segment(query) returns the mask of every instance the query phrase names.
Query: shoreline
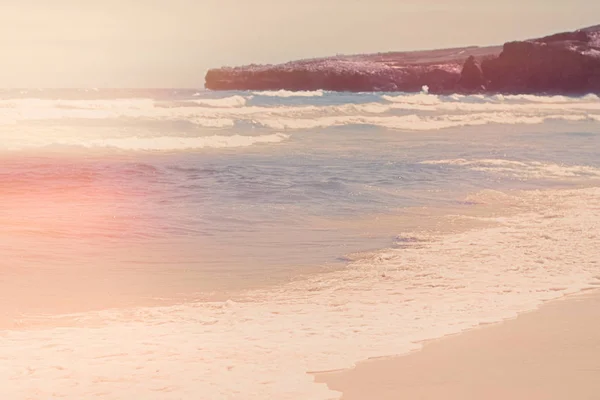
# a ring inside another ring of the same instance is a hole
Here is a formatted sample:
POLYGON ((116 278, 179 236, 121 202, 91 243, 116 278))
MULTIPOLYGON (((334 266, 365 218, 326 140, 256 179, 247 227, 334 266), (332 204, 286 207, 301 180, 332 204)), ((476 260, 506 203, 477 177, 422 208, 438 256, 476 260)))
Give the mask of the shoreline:
MULTIPOLYGON (((326 223, 339 229, 352 230, 356 236, 362 236, 365 243, 381 242, 379 246, 369 246, 354 249, 324 263, 312 264, 296 275, 287 279, 278 280, 268 284, 243 287, 217 288, 208 291, 178 292, 167 296, 163 293, 126 293, 107 302, 100 301, 97 295, 104 292, 97 290, 93 291, 94 296, 86 293, 84 302, 76 302, 69 306, 66 300, 59 303, 47 302, 42 306, 36 304, 28 306, 26 294, 16 292, 19 284, 7 285, 4 295, 7 307, 0 307, 0 330, 22 330, 54 327, 56 320, 69 321, 75 315, 108 311, 158 308, 210 302, 245 301, 255 293, 296 283, 315 277, 326 277, 332 273, 339 273, 355 263, 368 262, 378 254, 409 248, 416 242, 433 240, 437 241, 445 237, 497 227, 503 225, 495 219, 530 213, 534 208, 524 197, 538 192, 553 191, 564 192, 598 188, 598 181, 563 184, 558 184, 551 188, 504 189, 497 191, 482 188, 478 190, 461 194, 453 204, 442 206, 415 206, 399 208, 389 213, 370 213, 350 222, 340 218, 330 218, 326 223)), ((14 277, 8 275, 5 280, 10 283, 10 277, 24 279, 28 276, 14 277)), ((537 309, 541 304, 534 308, 521 311, 525 313, 537 309)), ((544 205, 548 206, 544 200, 537 199, 544 205)), ((91 272, 84 270, 87 277, 91 272)), ((64 270, 63 274, 74 272, 64 270)), ((568 297, 575 293, 565 293, 568 297)), ((557 300, 553 298, 542 302, 557 300)), ((44 282, 39 276, 37 281, 44 282)), ((323 371, 311 371, 318 374, 323 371)))
MULTIPOLYGON (((422 355, 426 350, 409 354, 425 343, 427 348, 437 343, 464 337, 484 322, 496 323, 536 309, 551 299, 564 298, 564 293, 576 293, 599 283, 596 229, 598 188, 525 192, 518 196, 508 196, 486 191, 470 198, 469 204, 482 204, 483 216, 503 204, 502 211, 516 211, 515 216, 498 216, 487 221, 501 224, 432 239, 408 236, 400 247, 351 264, 352 268, 294 283, 275 292, 257 293, 251 302, 200 303, 171 307, 88 314, 74 326, 57 329, 27 330, 0 332, 7 344, 0 349, 0 358, 16 363, 9 390, 14 398, 31 396, 26 381, 31 378, 18 372, 36 365, 36 378, 52 382, 55 387, 46 392, 86 399, 99 390, 109 390, 123 398, 132 385, 121 379, 135 366, 148 386, 137 390, 138 395, 150 393, 156 377, 172 382, 172 390, 195 392, 212 389, 216 381, 229 397, 241 392, 228 390, 229 381, 248 382, 255 399, 282 398, 293 388, 294 398, 323 399, 338 398, 323 382, 331 383, 339 372, 326 374, 326 380, 316 380, 305 371, 323 371, 354 365, 357 360, 372 358, 370 365, 389 362, 389 357, 372 359, 393 354, 422 355), (115 382, 107 389, 95 381, 74 388, 72 384, 82 372, 71 367, 73 356, 85 363, 87 376, 94 377, 101 370, 103 382, 115 382), (62 360, 60 376, 44 360, 62 360), (196 368, 201 368, 203 379, 187 374, 196 368), (120 352, 110 343, 120 343, 128 352, 120 352), (164 360, 159 371, 154 360, 164 360), (123 345, 120 341, 125 334, 128 339, 123 345), (526 282, 510 280, 524 278, 526 282), (178 343, 167 347, 163 343, 178 343)), ((397 378, 392 374, 399 369, 394 367, 375 372, 375 377, 384 377, 391 372, 390 383, 376 383, 375 388, 365 385, 367 396, 360 394, 353 399, 386 400, 385 388, 389 399, 397 399, 397 378)), ((439 367, 449 360, 453 369, 466 351, 432 364, 439 367)), ((347 386, 331 386, 333 390, 348 391, 347 386)), ((361 382, 360 375, 350 379, 352 384, 361 382)), ((425 363, 424 370, 429 377, 431 364, 425 363)), ((408 371, 414 373, 420 369, 408 366, 408 371)))
MULTIPOLYGON (((105 300, 100 294, 110 292, 106 286, 88 287, 84 296, 81 291, 73 292, 74 283, 81 275, 94 276, 93 282, 102 282, 101 275, 90 275, 92 270, 103 271, 100 267, 79 271, 59 270, 63 278, 59 281, 61 292, 69 294, 66 299, 58 299, 56 293, 46 288, 39 289, 41 284, 49 281, 50 276, 37 277, 35 281, 26 276, 6 276, 5 281, 0 287, 5 289, 0 297, 5 299, 5 306, 0 307, 0 331, 15 331, 73 326, 77 318, 85 314, 128 310, 161 308, 198 303, 244 301, 255 292, 277 288, 315 277, 343 271, 351 264, 369 259, 377 254, 405 247, 422 236, 442 237, 497 226, 498 223, 486 219, 500 216, 505 217, 527 212, 528 206, 519 202, 501 205, 503 198, 492 198, 470 202, 469 200, 485 193, 484 189, 463 195, 456 199, 456 204, 441 207, 419 206, 400 208, 391 213, 371 213, 350 222, 342 219, 329 219, 327 225, 354 231, 356 235, 363 235, 366 243, 373 242, 374 236, 378 242, 390 242, 386 245, 353 249, 326 263, 312 264, 294 277, 265 285, 197 292, 179 292, 168 295, 164 292, 150 293, 122 293, 105 300), (24 286, 24 280, 37 289, 37 293, 46 293, 46 302, 42 304, 29 301, 30 294, 19 289, 24 286), (405 237, 395 229, 399 226, 409 235, 405 237), (71 273, 75 278, 65 280, 71 273), (77 297, 80 301, 67 301, 77 297)), ((503 191, 503 196, 519 196, 537 189, 503 191)), ((123 274, 119 276, 132 286, 134 282, 131 275, 123 274)), ((578 190, 596 186, 581 185, 578 190)), ((570 190, 564 186, 557 190, 570 190)))
POLYGON ((310 372, 316 383, 324 383, 333 391, 341 393, 341 400, 389 400, 401 398, 427 400, 505 399, 542 400, 573 398, 593 400, 600 391, 600 287, 591 287, 543 303, 537 308, 520 313, 515 317, 496 322, 484 323, 461 332, 419 342, 421 348, 404 354, 380 357, 360 361, 353 368, 341 370, 310 372))

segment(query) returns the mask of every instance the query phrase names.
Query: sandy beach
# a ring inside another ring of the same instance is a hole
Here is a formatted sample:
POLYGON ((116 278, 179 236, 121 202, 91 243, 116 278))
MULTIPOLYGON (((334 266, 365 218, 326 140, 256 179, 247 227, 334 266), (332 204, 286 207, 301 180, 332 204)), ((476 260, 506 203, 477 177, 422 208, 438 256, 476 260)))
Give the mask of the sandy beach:
POLYGON ((494 324, 426 343, 421 351, 399 357, 371 360, 361 363, 351 370, 318 374, 315 380, 327 383, 330 388, 343 393, 342 400, 390 400, 394 399, 445 400, 493 399, 530 400, 596 400, 600 398, 600 291, 594 290, 547 303, 535 311, 522 314, 516 319, 494 324))
POLYGON ((423 398, 448 399, 550 399, 542 389, 559 399, 600 398, 591 342, 597 338, 597 301, 568 299, 533 313, 544 303, 591 288, 600 290, 600 98, 526 95, 486 96, 447 96, 423 93, 251 92, 215 92, 192 89, 100 89, 88 92, 77 89, 8 90, 0 100, 0 204, 0 399, 139 400, 338 400, 344 391, 349 399, 423 398), (316 384, 314 372, 349 370, 359 363, 357 371, 321 376, 316 384), (480 327, 516 317, 529 310, 517 323, 480 327))

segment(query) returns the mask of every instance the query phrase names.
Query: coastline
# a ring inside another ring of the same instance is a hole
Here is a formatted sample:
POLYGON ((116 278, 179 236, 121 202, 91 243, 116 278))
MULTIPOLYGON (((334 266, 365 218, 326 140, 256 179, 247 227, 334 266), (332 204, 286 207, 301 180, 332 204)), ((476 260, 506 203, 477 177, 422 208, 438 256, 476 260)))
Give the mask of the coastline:
MULTIPOLYGON (((521 310, 534 309, 544 300, 561 297, 561 293, 574 293, 598 280, 597 236, 589 233, 596 230, 597 187, 587 189, 534 191, 515 196, 486 191, 468 197, 468 204, 481 204, 486 212, 505 211, 488 221, 501 224, 428 239, 412 236, 402 237, 401 247, 358 260, 347 269, 289 284, 277 291, 259 291, 247 302, 198 303, 168 307, 109 311, 77 315, 71 326, 0 332, 6 344, 0 350, 0 355, 11 374, 6 387, 6 398, 23 398, 34 395, 24 381, 32 378, 20 372, 33 367, 36 379, 52 382, 52 387, 36 389, 78 398, 106 397, 106 392, 122 398, 133 395, 131 381, 121 379, 134 367, 147 386, 135 389, 138 395, 165 389, 153 384, 159 380, 173 382, 169 389, 178 393, 208 393, 218 382, 220 396, 233 398, 242 392, 229 390, 229 382, 246 382, 253 399, 276 398, 334 399, 338 397, 320 380, 318 385, 306 371, 338 370, 359 360, 391 354, 405 354, 431 339, 477 327, 483 321, 498 321, 515 316, 521 310), (70 384, 79 379, 82 370, 68 367, 75 359, 84 366, 86 375, 92 379, 75 388, 70 384), (527 285, 510 280, 522 275, 511 266, 526 267, 527 285), (468 281, 467 285, 446 280, 453 276, 468 281), (202 379, 188 372, 202 368, 202 379), (421 288, 433 286, 439 290, 421 293, 421 288), (571 241, 569 246, 558 246, 567 236, 571 241), (489 270, 473 275, 482 264, 489 270), (44 360, 57 360, 58 369, 44 360), (411 265, 423 266, 416 271, 411 265)), ((393 373, 388 384, 376 384, 376 389, 364 386, 369 393, 348 399, 377 399, 396 398, 396 367, 383 369, 393 373)), ((434 364, 441 367, 463 358, 460 352, 434 364)), ((431 372, 427 361, 421 371, 431 372)), ((331 386, 333 390, 349 390, 344 387, 331 386)), ((420 369, 408 365, 408 369, 414 372, 420 369)), ((352 384, 360 382, 360 378, 352 378, 352 384)))
MULTIPOLYGON (((347 267, 290 281, 284 285, 253 291, 242 297, 210 302, 189 302, 158 307, 117 308, 41 320, 23 321, 33 328, 0 332, 5 344, 0 350, 1 367, 9 371, 4 398, 24 398, 56 395, 72 399, 140 396, 154 399, 157 391, 170 391, 174 396, 261 399, 331 399, 339 397, 323 383, 316 384, 307 371, 341 370, 365 359, 406 353, 419 348, 424 342, 477 327, 483 322, 501 321, 568 293, 574 293, 598 280, 599 259, 597 225, 600 209, 600 193, 592 178, 600 176, 597 167, 539 162, 473 157, 467 159, 445 152, 441 155, 424 152, 417 165, 428 165, 426 178, 449 176, 451 172, 462 168, 502 176, 543 176, 555 182, 527 190, 520 185, 493 184, 476 190, 447 191, 442 189, 413 196, 427 200, 442 193, 456 193, 452 201, 422 202, 435 207, 416 206, 407 213, 362 214, 357 221, 337 217, 338 229, 370 236, 392 229, 396 232, 394 247, 348 255, 347 267), (31 387, 29 381, 48 382, 48 387, 31 387)), ((168 289, 169 271, 137 267, 141 280, 118 280, 125 289, 168 289)), ((49 273, 54 272, 54 280, 43 279, 33 270, 15 268, 38 278, 40 282, 84 282, 69 275, 55 274, 61 260, 44 266, 49 273)), ((104 283, 115 279, 118 265, 97 257, 93 263, 110 265, 106 282, 89 278, 102 268, 86 269, 88 283, 104 283)), ((77 291, 90 301, 91 293, 80 284, 77 291)), ((37 292, 35 297, 50 306, 50 297, 37 292)), ((176 253, 172 250, 163 254, 176 261, 176 253)), ((331 229, 334 217, 321 221, 331 229)), ((17 304, 9 292, 6 305, 17 304)), ((119 302, 113 291, 106 299, 119 302)), ((71 298, 76 293, 63 290, 71 298)), ((139 253, 151 258, 152 252, 139 253)))
POLYGON ((424 342, 422 349, 402 356, 366 360, 349 370, 315 373, 315 382, 326 383, 330 389, 343 393, 342 400, 433 399, 464 400, 474 399, 556 400, 570 398, 595 400, 600 390, 600 289, 590 289, 544 303, 535 310, 520 314, 516 318, 485 325, 456 334, 424 342))
MULTIPOLYGON (((49 271, 35 270, 35 279, 28 275, 17 275, 18 268, 13 268, 14 272, 6 275, 0 291, 0 300, 4 300, 0 309, 0 331, 40 329, 77 325, 77 318, 87 313, 115 312, 119 310, 148 309, 181 306, 186 304, 234 301, 244 301, 254 293, 313 278, 327 278, 328 274, 342 272, 351 264, 363 261, 370 262, 374 256, 401 248, 410 247, 415 241, 428 240, 430 236, 439 238, 501 226, 494 218, 511 216, 528 212, 530 205, 517 199, 534 191, 525 189, 493 193, 483 190, 465 195, 456 199, 456 203, 442 207, 418 206, 399 209, 392 213, 368 214, 351 222, 346 219, 329 219, 326 223, 339 229, 351 231, 356 235, 362 234, 367 238, 377 237, 380 242, 391 241, 388 245, 354 249, 339 256, 336 263, 307 265, 301 274, 287 280, 280 280, 270 284, 224 289, 217 287, 205 292, 192 292, 178 280, 167 281, 163 278, 160 285, 140 286, 135 280, 137 275, 127 271, 120 274, 118 285, 100 274, 103 270, 100 261, 82 270, 59 270, 56 266, 49 271), (62 276, 50 289, 42 285, 53 277, 62 276), (93 285, 79 287, 77 282, 86 276, 93 285), (394 230, 399 226, 409 233, 408 238, 394 230), (44 302, 35 302, 34 293, 44 298, 44 302), (101 295, 111 293, 107 299, 101 295), (27 286, 31 291, 23 291, 27 286)), ((581 184, 576 189, 592 188, 596 186, 581 184)), ((566 187, 558 186, 556 190, 573 190, 566 187)), ((150 271, 157 275, 161 271, 150 271)))
POLYGON ((425 85, 433 94, 536 94, 581 95, 600 92, 600 24, 570 32, 563 32, 540 38, 508 42, 501 46, 456 48, 406 52, 396 52, 299 60, 277 65, 250 65, 209 69, 205 76, 205 88, 210 90, 309 91, 322 90, 344 92, 419 92, 425 85))

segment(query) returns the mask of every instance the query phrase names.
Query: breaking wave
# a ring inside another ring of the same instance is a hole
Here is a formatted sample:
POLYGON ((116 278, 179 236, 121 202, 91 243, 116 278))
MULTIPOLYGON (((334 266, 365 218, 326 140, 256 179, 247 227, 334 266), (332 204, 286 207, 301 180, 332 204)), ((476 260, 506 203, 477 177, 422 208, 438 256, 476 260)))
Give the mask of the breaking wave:
POLYGON ((477 160, 457 159, 448 159, 444 160, 432 160, 420 162, 421 164, 428 165, 435 165, 465 167, 475 171, 499 174, 512 177, 526 179, 550 179, 573 178, 600 178, 600 169, 591 166, 573 165, 564 165, 535 161, 519 161, 500 159, 481 159, 477 160))
POLYGON ((62 146, 67 146, 91 148, 112 148, 122 150, 145 151, 174 151, 209 148, 227 148, 246 147, 258 144, 270 144, 279 143, 287 140, 290 136, 285 134, 277 133, 257 136, 229 135, 217 135, 198 137, 178 137, 172 136, 108 138, 83 140, 79 139, 58 139, 43 141, 33 144, 23 143, 20 145, 13 145, 9 150, 20 150, 35 147, 62 146))
POLYGON ((487 113, 456 115, 430 116, 423 116, 415 114, 400 116, 336 116, 315 118, 311 119, 305 118, 281 118, 259 119, 253 120, 256 124, 273 129, 284 130, 293 130, 323 128, 352 125, 367 125, 392 129, 416 131, 424 131, 467 126, 476 126, 490 124, 540 124, 550 120, 563 121, 600 121, 600 115, 580 114, 557 114, 535 115, 504 113, 487 113))
POLYGON ((165 136, 159 137, 137 138, 123 138, 105 139, 89 142, 85 147, 110 147, 127 150, 180 150, 210 148, 225 148, 246 147, 259 144, 279 143, 289 138, 289 135, 281 134, 276 134, 257 136, 244 136, 240 135, 224 136, 217 135, 202 137, 171 137, 165 136))
POLYGON ((560 96, 549 97, 529 95, 507 96, 462 95, 442 96, 423 93, 395 95, 383 94, 379 96, 380 101, 373 101, 378 97, 357 95, 356 102, 337 104, 336 94, 323 92, 255 92, 256 96, 286 97, 301 96, 291 105, 261 104, 260 100, 248 95, 235 95, 218 99, 196 97, 192 99, 172 101, 145 99, 87 100, 58 100, 24 99, 0 100, 0 125, 12 125, 29 121, 64 120, 112 120, 125 118, 146 121, 183 121, 206 128, 230 128, 239 123, 259 126, 274 129, 300 130, 350 125, 372 125, 390 129, 409 130, 433 130, 464 126, 491 124, 539 124, 550 120, 569 121, 600 121, 600 100, 596 94, 578 98, 560 96), (325 96, 332 97, 332 103, 326 104, 311 102, 311 98, 325 96))
POLYGON ((294 91, 281 90, 277 91, 270 91, 254 92, 254 95, 260 96, 271 97, 280 97, 284 98, 295 97, 322 97, 326 93, 322 90, 310 91, 294 91))
POLYGON ((247 98, 242 96, 237 95, 229 97, 218 99, 209 99, 193 100, 193 103, 203 106, 228 108, 241 107, 245 106, 247 102, 251 97, 247 98))
POLYGON ((436 105, 444 103, 463 102, 471 104, 481 103, 485 104, 526 103, 553 104, 576 103, 598 103, 600 99, 596 94, 590 94, 580 97, 571 97, 558 95, 550 96, 528 95, 504 95, 500 94, 494 95, 464 95, 460 94, 446 95, 433 95, 425 93, 419 93, 417 94, 385 95, 381 96, 383 100, 394 103, 430 105, 436 105))

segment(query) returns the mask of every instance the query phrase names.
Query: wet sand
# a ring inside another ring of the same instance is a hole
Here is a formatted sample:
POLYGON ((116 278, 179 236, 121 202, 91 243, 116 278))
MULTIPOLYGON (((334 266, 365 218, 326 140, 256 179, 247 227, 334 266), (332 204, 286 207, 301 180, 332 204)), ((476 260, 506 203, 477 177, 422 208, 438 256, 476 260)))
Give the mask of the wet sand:
POLYGON ((507 400, 596 400, 600 398, 600 291, 594 290, 547 303, 538 310, 522 314, 517 318, 426 343, 421 351, 399 357, 371 360, 359 364, 351 370, 317 374, 316 381, 327 383, 330 388, 343 393, 342 400, 476 400, 507 400))

